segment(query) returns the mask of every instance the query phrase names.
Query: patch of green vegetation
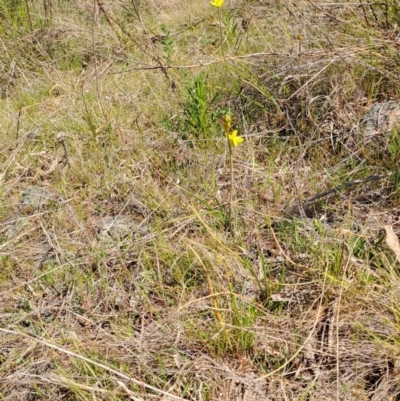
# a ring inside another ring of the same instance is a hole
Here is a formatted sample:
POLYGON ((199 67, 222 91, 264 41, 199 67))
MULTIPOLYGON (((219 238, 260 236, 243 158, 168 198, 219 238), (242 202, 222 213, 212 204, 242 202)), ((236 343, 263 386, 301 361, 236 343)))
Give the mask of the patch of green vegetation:
POLYGON ((8 28, 3 33, 8 33, 17 31, 21 32, 25 32, 33 29, 32 15, 30 10, 29 3, 27 2, 16 0, 1 0, 0 5, 0 17, 2 18, 3 22, 9 24, 8 28))
POLYGON ((213 106, 217 101, 219 97, 219 92, 217 91, 213 92, 210 85, 207 75, 202 73, 194 79, 194 81, 186 86, 187 100, 183 103, 185 115, 184 120, 187 129, 190 128, 190 130, 197 138, 209 138, 215 128, 216 118, 214 113, 213 115, 213 106))

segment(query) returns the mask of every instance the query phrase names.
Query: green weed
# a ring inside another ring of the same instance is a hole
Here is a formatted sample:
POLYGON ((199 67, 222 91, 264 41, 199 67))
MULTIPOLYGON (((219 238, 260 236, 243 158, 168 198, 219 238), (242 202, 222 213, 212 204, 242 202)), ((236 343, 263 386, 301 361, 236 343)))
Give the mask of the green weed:
POLYGON ((219 96, 218 91, 212 92, 209 80, 206 74, 201 74, 194 79, 192 84, 186 86, 187 99, 184 103, 184 109, 185 115, 184 120, 186 127, 191 129, 190 130, 196 138, 210 138, 210 136, 214 131, 213 126, 216 121, 215 115, 213 115, 213 106, 216 102, 219 96))

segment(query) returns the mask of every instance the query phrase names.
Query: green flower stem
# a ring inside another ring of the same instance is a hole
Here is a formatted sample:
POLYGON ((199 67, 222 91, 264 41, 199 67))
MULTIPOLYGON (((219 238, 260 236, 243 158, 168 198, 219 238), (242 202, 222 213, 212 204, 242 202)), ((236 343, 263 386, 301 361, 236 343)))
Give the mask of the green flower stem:
POLYGON ((225 131, 225 132, 228 144, 229 159, 230 173, 230 183, 229 204, 229 227, 230 231, 234 237, 234 235, 233 212, 233 197, 234 183, 233 162, 233 155, 232 144, 229 138, 229 130, 225 131))

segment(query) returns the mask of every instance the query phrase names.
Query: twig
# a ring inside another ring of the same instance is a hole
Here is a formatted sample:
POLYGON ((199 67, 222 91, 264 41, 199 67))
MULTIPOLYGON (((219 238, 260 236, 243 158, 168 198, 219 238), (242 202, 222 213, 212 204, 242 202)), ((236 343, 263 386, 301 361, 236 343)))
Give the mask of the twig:
POLYGON ((309 4, 310 3, 316 8, 329 17, 337 21, 345 24, 349 24, 349 22, 343 20, 326 11, 326 10, 316 4, 311 0, 308 0, 309 4))
POLYGON ((321 199, 334 193, 339 194, 341 190, 368 182, 372 181, 376 181, 385 178, 386 178, 391 175, 389 174, 387 175, 372 175, 362 180, 358 180, 345 183, 325 191, 310 198, 303 200, 303 203, 307 203, 315 201, 321 199))
POLYGON ((16 132, 16 137, 17 141, 19 139, 19 135, 20 123, 21 115, 23 107, 22 105, 19 110, 17 121, 16 132))

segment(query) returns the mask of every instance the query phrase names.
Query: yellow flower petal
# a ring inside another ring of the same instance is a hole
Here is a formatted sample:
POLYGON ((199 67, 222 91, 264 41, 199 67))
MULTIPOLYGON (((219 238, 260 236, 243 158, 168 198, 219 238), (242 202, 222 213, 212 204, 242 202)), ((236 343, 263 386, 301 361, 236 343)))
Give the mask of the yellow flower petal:
POLYGON ((228 138, 231 142, 234 147, 237 147, 239 143, 243 142, 244 140, 244 138, 237 135, 237 130, 234 130, 228 137, 228 138))
POLYGON ((225 0, 212 0, 214 1, 210 2, 210 5, 214 6, 219 8, 222 7, 223 4, 225 0))

